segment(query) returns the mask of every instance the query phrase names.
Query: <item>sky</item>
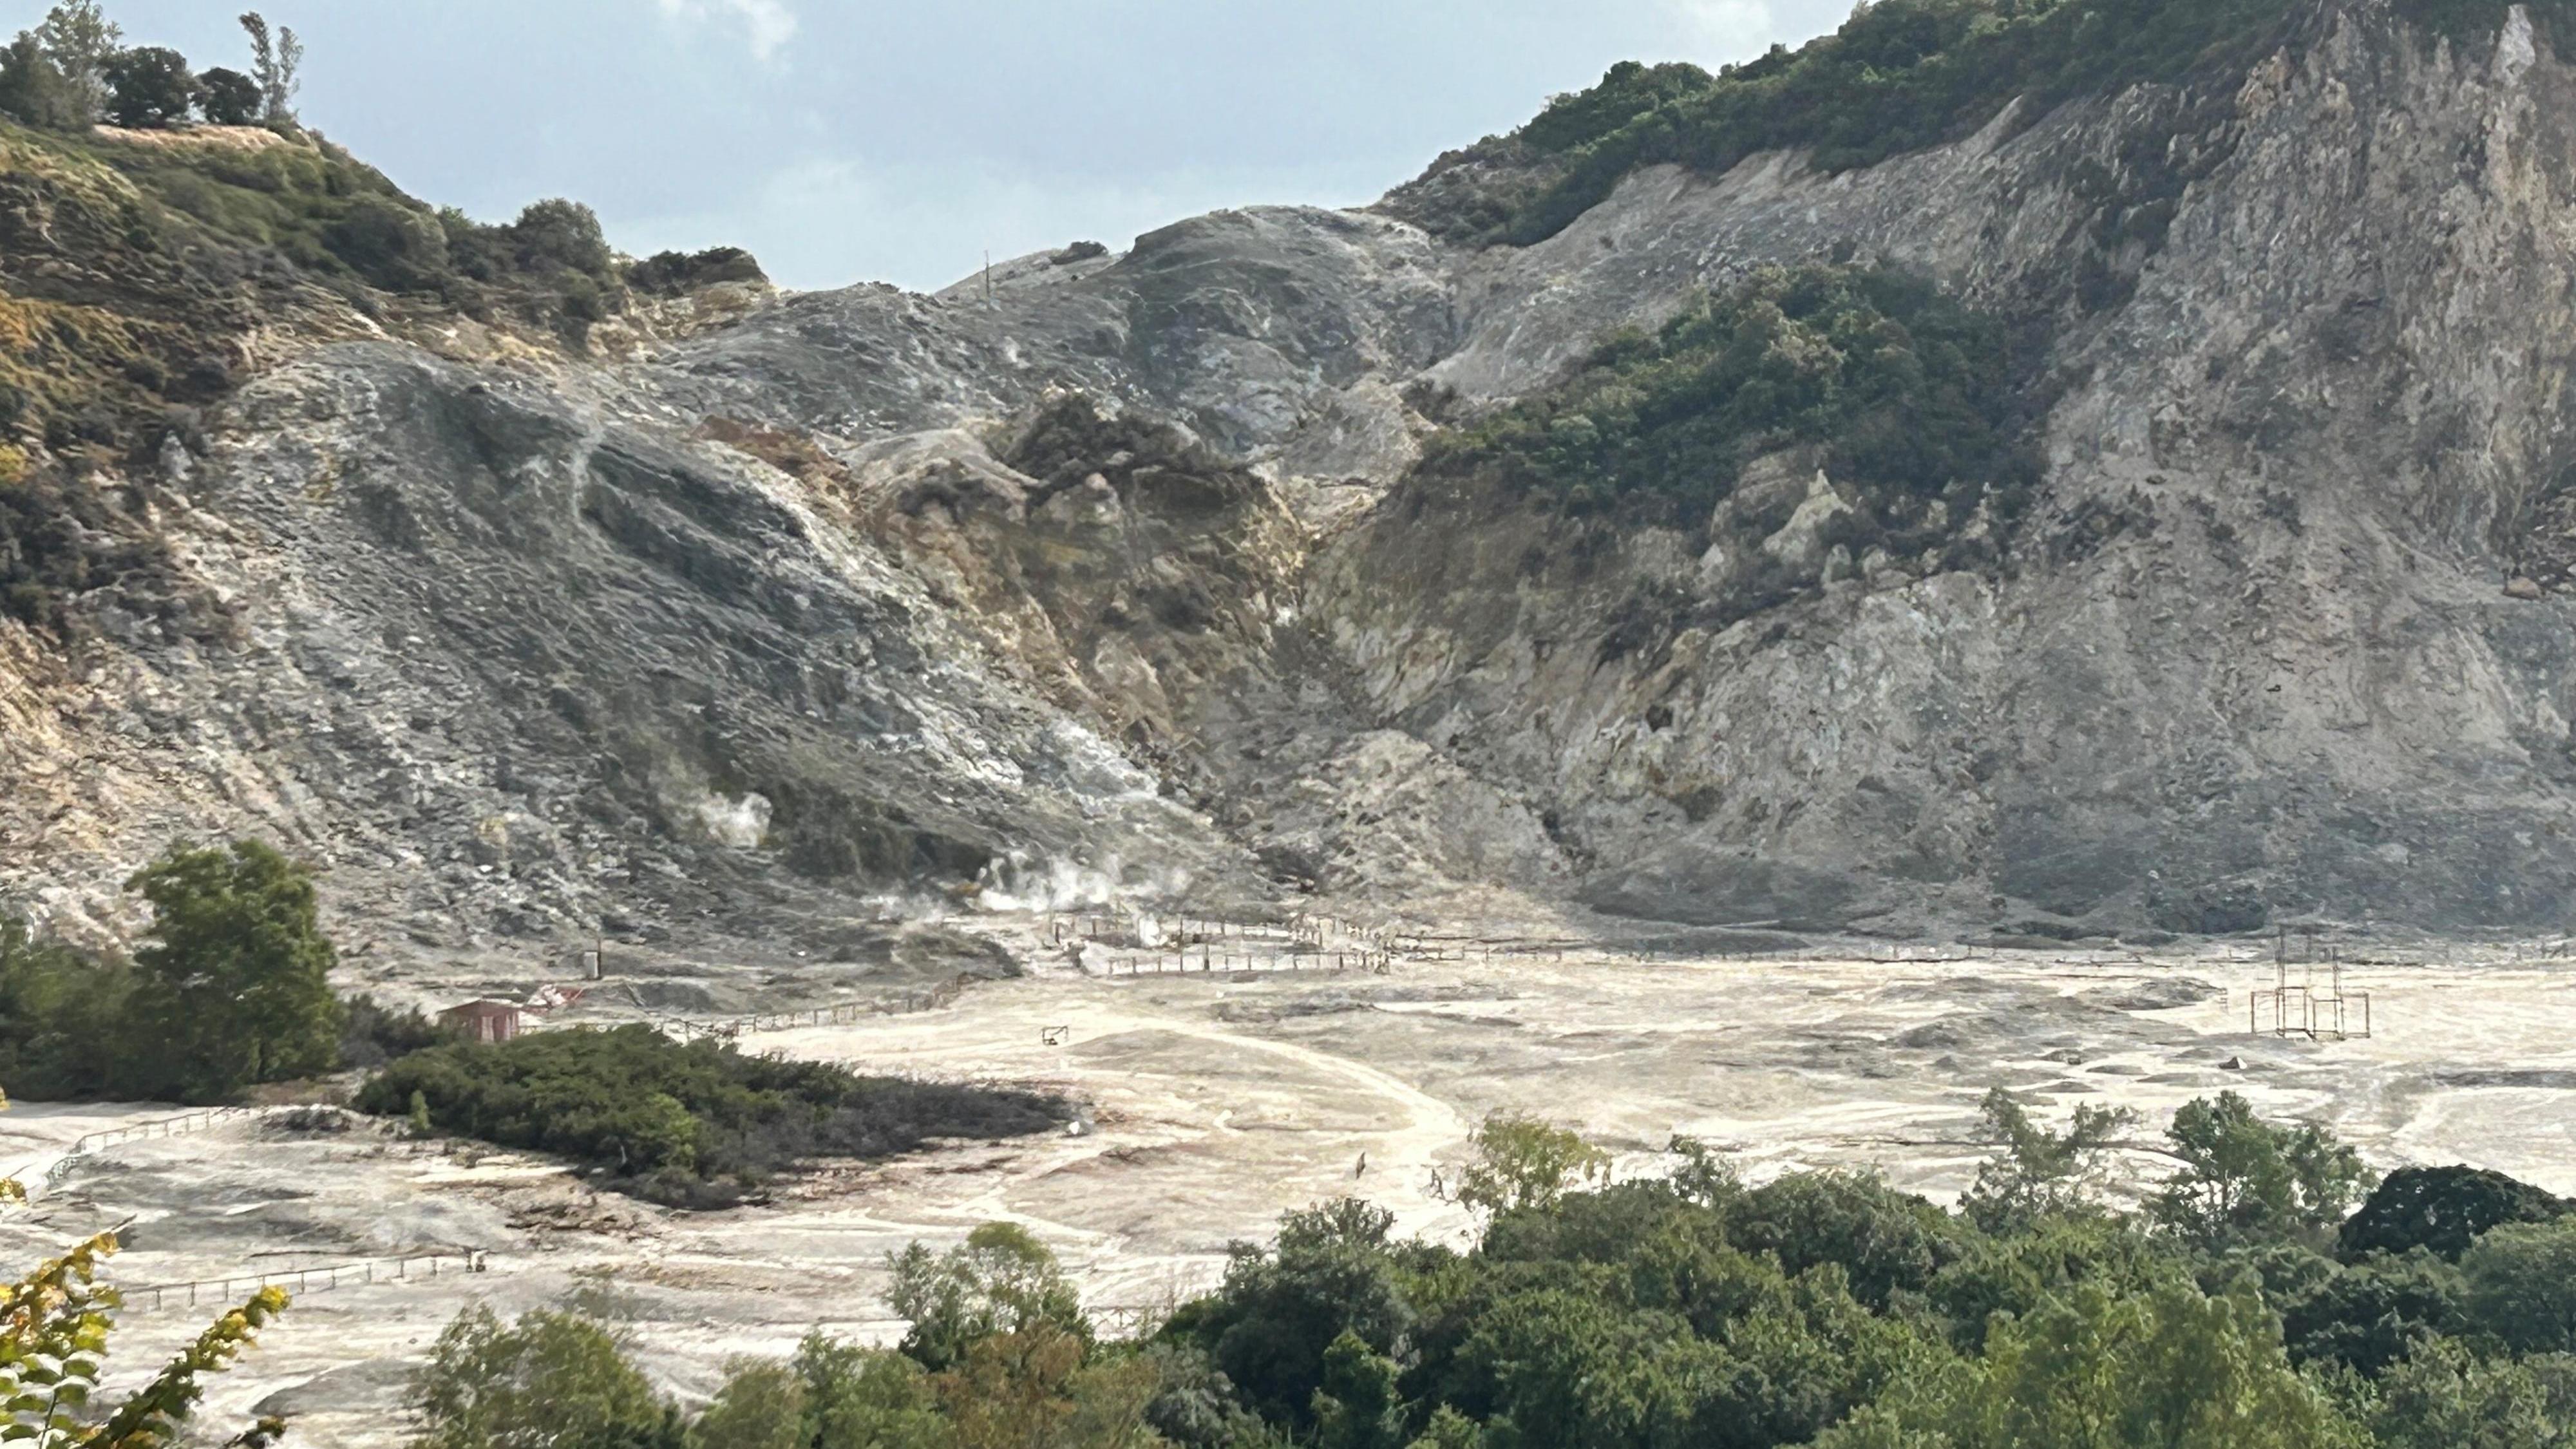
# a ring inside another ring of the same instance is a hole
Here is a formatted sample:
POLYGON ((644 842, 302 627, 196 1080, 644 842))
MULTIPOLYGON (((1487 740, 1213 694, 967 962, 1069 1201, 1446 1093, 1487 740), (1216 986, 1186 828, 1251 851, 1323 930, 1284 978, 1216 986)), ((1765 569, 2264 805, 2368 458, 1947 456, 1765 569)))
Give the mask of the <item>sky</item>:
MULTIPOLYGON (((305 41, 301 117, 424 200, 504 221, 530 201, 560 194, 592 205, 615 246, 632 254, 730 244, 751 248, 780 284, 807 290, 875 280, 930 291, 995 260, 1084 238, 1123 248, 1136 233, 1215 208, 1266 203, 1361 204, 1417 173, 1440 152, 1519 125, 1554 93, 1582 88, 1621 58, 1726 63, 1833 28, 1850 0, 781 0, 250 0, 305 41)), ((249 68, 235 0, 105 0, 129 42, 175 46, 197 67, 249 68)), ((44 3, 0 0, 6 32, 34 22, 44 3)))

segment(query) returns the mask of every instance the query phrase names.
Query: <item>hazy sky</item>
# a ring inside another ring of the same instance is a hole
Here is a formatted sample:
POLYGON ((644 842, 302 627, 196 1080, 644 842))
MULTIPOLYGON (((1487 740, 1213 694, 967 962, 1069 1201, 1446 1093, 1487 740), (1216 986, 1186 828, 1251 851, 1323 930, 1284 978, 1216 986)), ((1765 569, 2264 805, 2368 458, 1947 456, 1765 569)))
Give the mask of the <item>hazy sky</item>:
MULTIPOLYGON (((1582 87, 1617 59, 1691 59, 1712 66, 1832 28, 1850 0, 763 0, 254 0, 307 42, 302 116, 420 197, 498 221, 536 197, 566 195, 592 204, 623 251, 744 244, 786 285, 812 289, 871 279, 933 289, 995 259, 1088 237, 1122 248, 1137 232, 1216 207, 1269 202, 1362 203, 1416 172, 1440 151, 1525 121, 1549 93, 1582 87)), ((131 42, 176 45, 197 66, 248 66, 232 0, 105 0, 131 42)), ((9 32, 42 14, 42 0, 4 0, 9 32)))

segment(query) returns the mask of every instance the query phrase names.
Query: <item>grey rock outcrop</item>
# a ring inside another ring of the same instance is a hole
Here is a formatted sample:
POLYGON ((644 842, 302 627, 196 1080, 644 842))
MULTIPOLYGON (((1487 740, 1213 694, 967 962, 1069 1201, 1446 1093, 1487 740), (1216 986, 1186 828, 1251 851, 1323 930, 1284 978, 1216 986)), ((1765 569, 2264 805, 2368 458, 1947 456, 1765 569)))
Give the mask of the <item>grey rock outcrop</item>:
POLYGON ((268 827, 332 864, 335 904, 389 921, 556 934, 638 912, 718 939, 813 932, 883 896, 958 886, 1200 896, 1303 886, 1379 899, 1482 881, 1656 918, 1943 931, 2036 917, 2097 929, 2244 930, 2284 917, 2376 918, 2440 929, 2562 927, 2576 903, 2576 487, 2565 385, 2576 347, 2576 74, 2517 16, 2493 42, 2431 40, 2363 2, 2333 9, 2223 102, 2145 85, 1836 176, 1772 153, 1713 177, 1651 167, 1543 244, 1470 251, 1416 225, 1437 187, 1386 214, 1269 207, 1183 221, 1116 255, 1044 254, 929 298, 873 286, 785 299, 627 362, 531 371, 445 363, 391 344, 325 347, 269 374, 207 420, 213 445, 162 485, 193 570, 240 609, 238 648, 132 630, 69 673, 6 641, 8 881, 89 883, 48 910, 104 910, 112 875, 174 832, 268 827), (1558 380, 1613 328, 1652 324, 1759 265, 1827 259, 1905 266, 2016 322, 2039 350, 2030 388, 2046 475, 2026 515, 1952 519, 1959 547, 1912 555, 1874 545, 1815 457, 1767 458, 1712 518, 1653 525, 1570 521, 1411 475, 1424 435, 1558 380))

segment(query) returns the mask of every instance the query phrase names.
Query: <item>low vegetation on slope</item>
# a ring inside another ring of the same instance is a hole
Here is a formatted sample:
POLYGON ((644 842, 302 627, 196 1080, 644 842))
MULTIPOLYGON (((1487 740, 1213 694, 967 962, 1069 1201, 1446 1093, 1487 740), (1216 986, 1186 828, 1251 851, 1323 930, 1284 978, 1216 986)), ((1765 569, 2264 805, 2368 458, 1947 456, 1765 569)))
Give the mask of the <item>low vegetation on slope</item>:
POLYGON ((621 1187, 659 1201, 696 1206, 730 1203, 798 1159, 827 1156, 873 1158, 909 1151, 936 1137, 997 1138, 1045 1131, 1066 1120, 1062 1103, 1034 1093, 858 1075, 836 1065, 747 1055, 714 1040, 678 1044, 652 1026, 637 1024, 608 1030, 543 1032, 496 1044, 458 1042, 404 1055, 368 1081, 356 1100, 361 1110, 412 1117, 417 1124, 508 1146, 542 1150, 605 1169, 621 1187))
MULTIPOLYGON (((1455 218, 1417 218, 1461 239, 1529 244, 1555 234, 1640 166, 1668 162, 1715 174, 1765 150, 1799 150, 1827 171, 1849 170, 1959 138, 1991 122, 2018 98, 2025 124, 2070 99, 2111 96, 2138 83, 2162 83, 2192 90, 2204 106, 2224 110, 2250 66, 2297 38, 2301 25, 2322 10, 2318 0, 2114 0, 2081 4, 2035 0, 1880 0, 1858 7, 1835 33, 1711 73, 1686 63, 1616 65, 1595 87, 1558 98, 1514 136, 1483 148, 1505 188, 1500 200, 1480 195, 1455 218)), ((2396 13, 2431 32, 2465 42, 2493 35, 2510 8, 2499 0, 2400 0, 2396 13)), ((2554 38, 2570 15, 2564 3, 2534 6, 2535 17, 2554 38)))
POLYGON ((1654 333, 1613 337, 1567 382, 1431 442, 1421 468, 1432 476, 1488 473, 1581 511, 1624 502, 1699 517, 1730 493, 1745 465, 1764 454, 1812 444, 1831 477, 1865 489, 1893 529, 1921 526, 1935 501, 1962 520, 1993 490, 2016 501, 2037 477, 2036 461, 2019 441, 2005 328, 1918 278, 1882 269, 1812 266, 1764 269, 1730 291, 1685 310, 1654 333))
POLYGON ((256 79, 217 67, 199 75, 166 47, 130 47, 95 0, 67 0, 0 52, 0 611, 62 639, 82 633, 89 613, 72 605, 93 594, 167 636, 212 637, 225 629, 220 607, 190 590, 167 556, 138 476, 157 472, 169 450, 202 450, 198 413, 286 344, 391 333, 432 342, 461 316, 539 346, 581 347, 593 325, 627 311, 637 294, 671 294, 724 281, 760 281, 757 262, 731 247, 625 263, 613 254, 587 206, 552 198, 499 225, 424 204, 301 124, 292 110, 294 39, 249 16, 256 79))
POLYGON ((536 1312, 511 1325, 473 1308, 442 1337, 415 1391, 424 1449, 561 1449, 615 1442, 709 1449, 1151 1449, 1563 1449, 1786 1449, 2163 1449, 2566 1449, 2576 1420, 2576 1216, 2549 1194, 2469 1169, 2404 1170, 2379 1185, 2330 1133, 2264 1121, 2232 1093, 2188 1105, 2156 1149, 2182 1164, 2130 1215, 2099 1201, 2101 1159, 2135 1124, 2093 1108, 2051 1131, 1998 1092, 1983 1114, 1995 1154, 1955 1212, 1855 1172, 1798 1172, 1750 1188, 1700 1145, 1677 1140, 1668 1175, 1610 1183, 1601 1151, 1542 1121, 1497 1116, 1478 1131, 1456 1197, 1482 1217, 1480 1240, 1463 1250, 1394 1236, 1392 1213, 1352 1199, 1287 1214, 1272 1245, 1236 1244, 1222 1284, 1138 1338, 1099 1333, 1049 1250, 1016 1225, 989 1223, 944 1255, 916 1245, 893 1259, 890 1303, 911 1325, 898 1348, 872 1350, 814 1335, 787 1360, 737 1360, 712 1402, 694 1415, 658 1394, 610 1331, 571 1312, 536 1312))
MULTIPOLYGON (((115 1098, 215 1102, 256 1084, 314 1075, 339 1066, 348 1012, 327 983, 336 952, 318 926, 316 891, 307 871, 261 843, 245 841, 226 849, 174 848, 128 882, 154 909, 153 939, 130 960, 94 957, 31 936, 21 921, 0 917, 0 1083, 24 1096, 57 1100, 115 1098)), ((378 1035, 412 1025, 368 1006, 361 1010, 378 1035)))

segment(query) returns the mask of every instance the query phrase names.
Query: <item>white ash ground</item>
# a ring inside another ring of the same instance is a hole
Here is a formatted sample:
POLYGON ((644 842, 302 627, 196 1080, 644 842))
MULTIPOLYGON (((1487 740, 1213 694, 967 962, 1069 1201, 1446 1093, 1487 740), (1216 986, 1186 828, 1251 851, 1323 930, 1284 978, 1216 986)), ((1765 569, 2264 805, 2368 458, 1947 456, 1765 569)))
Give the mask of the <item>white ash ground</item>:
MULTIPOLYGON (((2464 1161, 2576 1193, 2576 970, 2502 958, 2354 970, 2347 984, 2374 992, 2375 1038, 2324 1042, 2246 1035, 2247 991, 2272 983, 2267 959, 2106 959, 2014 952, 1949 963, 1766 959, 1645 962, 1581 951, 1553 957, 1401 963, 1389 974, 1089 979, 1059 967, 972 989, 951 1009, 755 1037, 747 1045, 878 1070, 1053 1086, 1088 1103, 1087 1131, 998 1145, 957 1145, 884 1165, 819 1167, 762 1207, 680 1215, 596 1191, 551 1163, 511 1153, 424 1154, 368 1133, 297 1135, 260 1123, 122 1145, 75 1159, 29 1211, 0 1222, 0 1252, 13 1264, 130 1216, 132 1245, 114 1266, 126 1285, 236 1276, 468 1245, 488 1251, 488 1272, 309 1291, 210 1399, 210 1429, 260 1406, 296 1414, 298 1442, 320 1449, 396 1442, 408 1369, 460 1306, 479 1299, 506 1313, 573 1299, 629 1330, 641 1361, 679 1393, 706 1393, 731 1355, 781 1353, 810 1328, 886 1341, 901 1331, 882 1301, 884 1256, 914 1238, 942 1244, 993 1217, 1025 1222, 1058 1249, 1097 1308, 1153 1306, 1214 1282, 1229 1240, 1264 1237, 1281 1211, 1349 1192, 1387 1204, 1407 1231, 1457 1238, 1469 1223, 1430 1189, 1476 1119, 1501 1107, 1577 1125, 1641 1172, 1675 1131, 1727 1148, 1754 1177, 1801 1166, 1870 1165, 1935 1198, 1963 1189, 1983 1151, 1970 1137, 1976 1099, 1998 1083, 2062 1111, 2079 1102, 2128 1104, 2151 1124, 2189 1098, 2234 1087, 2270 1113, 2325 1120, 2379 1164, 2464 1161)), ((46 1160, 83 1132, 166 1115, 166 1109, 24 1106, 0 1120, 0 1165, 46 1160)), ((131 1313, 119 1342, 122 1371, 139 1375, 202 1323, 210 1301, 131 1313)))

